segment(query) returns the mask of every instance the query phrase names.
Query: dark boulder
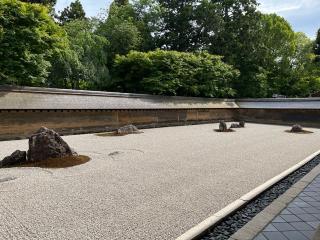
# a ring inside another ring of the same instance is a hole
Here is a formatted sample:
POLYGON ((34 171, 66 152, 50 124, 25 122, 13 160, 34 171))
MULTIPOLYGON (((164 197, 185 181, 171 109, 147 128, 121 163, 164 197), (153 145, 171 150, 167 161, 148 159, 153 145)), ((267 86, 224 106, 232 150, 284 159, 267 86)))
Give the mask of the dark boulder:
POLYGON ((219 131, 222 132, 227 132, 228 130, 227 125, 224 121, 220 121, 219 126, 219 131))
POLYGON ((245 121, 240 121, 239 124, 240 127, 243 128, 245 127, 245 121))
POLYGON ((121 135, 134 134, 141 133, 137 127, 133 125, 128 125, 124 126, 120 128, 116 131, 116 134, 121 135))
POLYGON ((44 127, 41 127, 38 131, 29 138, 29 147, 27 159, 29 161, 38 161, 45 160, 53 158, 59 158, 76 155, 76 154, 69 146, 59 135, 59 134, 52 130, 44 127))
POLYGON ((296 124, 292 126, 291 131, 292 132, 303 132, 303 129, 301 125, 296 124))
POLYGON ((27 162, 26 161, 26 151, 22 151, 16 150, 16 151, 11 154, 11 155, 6 157, 1 161, 0 162, 0 167, 2 167, 14 165, 27 162))
POLYGON ((231 128, 241 128, 240 124, 232 123, 230 127, 231 128))

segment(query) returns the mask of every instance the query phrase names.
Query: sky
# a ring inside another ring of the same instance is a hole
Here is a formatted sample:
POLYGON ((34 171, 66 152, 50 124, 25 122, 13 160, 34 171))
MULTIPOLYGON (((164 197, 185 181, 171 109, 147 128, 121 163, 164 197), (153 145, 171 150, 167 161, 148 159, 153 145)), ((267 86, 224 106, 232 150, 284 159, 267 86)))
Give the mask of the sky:
MULTIPOLYGON (((292 26, 294 30, 306 33, 310 38, 315 39, 317 30, 320 28, 320 0, 258 0, 259 4, 260 2, 259 10, 264 13, 276 13, 281 16, 285 18, 292 26)), ((99 13, 104 12, 103 9, 107 9, 110 4, 112 0, 80 0, 86 12, 87 16, 97 16, 99 13)), ((73 0, 57 0, 56 10, 58 11, 69 5, 73 0)))

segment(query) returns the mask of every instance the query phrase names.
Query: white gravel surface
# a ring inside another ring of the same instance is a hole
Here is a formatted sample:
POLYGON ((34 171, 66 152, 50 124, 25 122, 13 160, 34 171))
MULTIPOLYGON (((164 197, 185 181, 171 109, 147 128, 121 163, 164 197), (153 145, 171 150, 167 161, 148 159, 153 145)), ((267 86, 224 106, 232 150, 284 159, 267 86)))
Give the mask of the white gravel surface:
MULTIPOLYGON (((219 126, 215 124, 164 128, 144 130, 143 134, 114 137, 100 137, 93 134, 63 137, 78 153, 90 156, 93 160, 83 165, 62 169, 18 168, 0 169, 0 239, 115 239, 158 240, 174 239, 195 225, 259 185, 297 163, 320 148, 320 129, 311 129, 314 134, 291 134, 283 131, 289 127, 270 125, 247 124, 246 129, 238 129, 231 133, 219 133, 212 130, 219 126), (15 180, 1 182, 1 179, 15 177, 15 180)), ((27 140, 0 142, 0 159, 18 149, 27 149, 27 140)))

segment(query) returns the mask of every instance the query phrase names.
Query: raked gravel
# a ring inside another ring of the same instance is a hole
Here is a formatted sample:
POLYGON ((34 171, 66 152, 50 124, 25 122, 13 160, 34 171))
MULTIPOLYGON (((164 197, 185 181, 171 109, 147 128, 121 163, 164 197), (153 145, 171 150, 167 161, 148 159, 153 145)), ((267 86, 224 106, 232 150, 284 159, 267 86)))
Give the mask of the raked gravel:
MULTIPOLYGON (((93 159, 86 164, 64 169, 18 168, 0 169, 0 179, 9 179, 0 183, 0 239, 138 239, 166 240, 174 239, 192 227, 251 190, 302 160, 312 153, 320 149, 320 129, 310 129, 314 134, 294 134, 283 132, 289 127, 272 125, 247 124, 245 129, 236 129, 236 132, 220 133, 212 130, 218 128, 217 124, 149 129, 142 134, 113 137, 100 137, 92 134, 63 137, 78 153, 89 156, 93 159)), ((0 142, 0 159, 17 149, 27 149, 27 140, 0 142)))

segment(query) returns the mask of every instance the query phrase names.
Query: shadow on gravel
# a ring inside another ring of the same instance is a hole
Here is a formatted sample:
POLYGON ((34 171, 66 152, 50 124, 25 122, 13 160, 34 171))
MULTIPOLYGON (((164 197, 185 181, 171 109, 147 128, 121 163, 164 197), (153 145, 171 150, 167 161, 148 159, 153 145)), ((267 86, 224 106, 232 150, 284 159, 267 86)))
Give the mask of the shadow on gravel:
POLYGON ((293 134, 309 134, 314 133, 312 131, 304 130, 303 130, 300 132, 294 132, 290 130, 285 130, 285 132, 293 134))
POLYGON ((139 132, 127 134, 120 134, 116 132, 106 132, 104 133, 97 133, 94 135, 102 137, 115 136, 123 136, 135 134, 140 134, 144 132, 139 132))
POLYGON ((80 155, 78 156, 70 156, 61 158, 57 158, 49 159, 42 161, 32 162, 14 165, 13 166, 9 166, 6 168, 21 167, 30 167, 49 168, 66 168, 84 164, 90 161, 91 160, 88 156, 80 155))
POLYGON ((224 133, 237 132, 235 130, 231 129, 225 130, 227 131, 222 131, 218 129, 213 130, 216 132, 224 133))

